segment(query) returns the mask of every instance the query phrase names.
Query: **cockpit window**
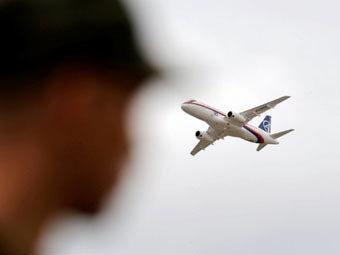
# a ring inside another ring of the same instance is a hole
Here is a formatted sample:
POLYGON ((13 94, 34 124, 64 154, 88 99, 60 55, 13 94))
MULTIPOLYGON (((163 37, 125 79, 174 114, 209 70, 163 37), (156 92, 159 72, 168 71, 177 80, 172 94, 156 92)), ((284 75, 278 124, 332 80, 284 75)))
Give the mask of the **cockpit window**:
POLYGON ((196 102, 196 100, 192 100, 194 99, 188 101, 185 103, 191 103, 196 102))

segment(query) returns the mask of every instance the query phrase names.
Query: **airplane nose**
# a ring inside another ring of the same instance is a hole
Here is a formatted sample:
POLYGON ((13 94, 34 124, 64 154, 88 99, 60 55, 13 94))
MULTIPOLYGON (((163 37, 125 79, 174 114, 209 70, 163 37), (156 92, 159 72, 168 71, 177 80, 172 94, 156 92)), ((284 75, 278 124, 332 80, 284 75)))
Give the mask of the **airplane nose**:
POLYGON ((186 103, 183 103, 181 106, 182 110, 187 113, 189 113, 190 109, 190 105, 186 103))

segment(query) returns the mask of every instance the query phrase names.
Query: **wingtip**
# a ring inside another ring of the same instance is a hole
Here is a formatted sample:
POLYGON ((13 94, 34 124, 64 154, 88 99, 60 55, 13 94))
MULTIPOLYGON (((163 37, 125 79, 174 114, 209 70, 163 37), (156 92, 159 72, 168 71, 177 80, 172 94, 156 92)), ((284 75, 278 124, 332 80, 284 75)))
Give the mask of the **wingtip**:
POLYGON ((287 134, 291 132, 295 131, 295 129, 289 129, 288 131, 287 129, 287 134))

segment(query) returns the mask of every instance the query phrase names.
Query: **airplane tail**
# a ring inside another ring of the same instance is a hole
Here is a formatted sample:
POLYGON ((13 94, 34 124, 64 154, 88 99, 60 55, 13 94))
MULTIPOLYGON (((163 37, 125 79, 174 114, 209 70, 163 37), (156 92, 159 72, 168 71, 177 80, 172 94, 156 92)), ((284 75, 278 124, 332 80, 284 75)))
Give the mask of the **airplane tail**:
MULTIPOLYGON (((271 137, 274 139, 276 139, 285 135, 293 131, 294 131, 294 129, 290 129, 288 130, 282 131, 277 133, 271 134, 271 137)), ((259 144, 258 148, 257 146, 257 151, 259 151, 263 149, 267 144, 265 143, 261 144, 259 144)))
POLYGON ((290 129, 288 130, 282 131, 271 135, 272 138, 276 139, 289 133, 293 131, 294 131, 294 129, 290 129))
POLYGON ((257 148, 257 151, 259 151, 263 149, 267 144, 265 143, 260 144, 257 148))
POLYGON ((267 115, 264 119, 259 126, 259 128, 263 130, 268 133, 272 132, 271 131, 271 116, 267 115))

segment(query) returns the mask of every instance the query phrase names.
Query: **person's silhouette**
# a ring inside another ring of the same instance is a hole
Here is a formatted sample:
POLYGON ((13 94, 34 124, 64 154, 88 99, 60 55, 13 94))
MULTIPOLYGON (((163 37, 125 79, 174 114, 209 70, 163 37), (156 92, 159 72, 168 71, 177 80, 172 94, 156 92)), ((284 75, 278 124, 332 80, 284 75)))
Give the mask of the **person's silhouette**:
POLYGON ((73 0, 8 0, 0 3, 0 212, 0 254, 32 254, 43 227, 52 217, 68 210, 75 210, 86 213, 94 213, 99 209, 103 199, 119 179, 121 165, 130 150, 125 131, 125 112, 130 99, 143 79, 150 74, 151 69, 139 54, 134 42, 128 18, 119 4, 114 0, 79 1, 73 0))

